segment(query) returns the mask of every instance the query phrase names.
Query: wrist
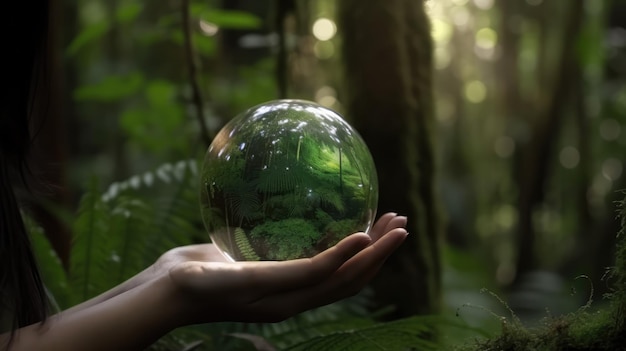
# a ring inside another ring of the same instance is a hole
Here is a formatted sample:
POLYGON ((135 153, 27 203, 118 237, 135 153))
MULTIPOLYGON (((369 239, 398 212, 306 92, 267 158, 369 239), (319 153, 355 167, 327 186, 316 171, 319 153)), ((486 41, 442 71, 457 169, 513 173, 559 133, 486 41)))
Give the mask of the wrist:
POLYGON ((165 322, 164 327, 169 331, 173 330, 180 327, 191 324, 188 311, 189 308, 182 293, 171 278, 170 274, 166 271, 154 278, 150 284, 157 300, 155 304, 156 308, 160 310, 159 318, 165 322))

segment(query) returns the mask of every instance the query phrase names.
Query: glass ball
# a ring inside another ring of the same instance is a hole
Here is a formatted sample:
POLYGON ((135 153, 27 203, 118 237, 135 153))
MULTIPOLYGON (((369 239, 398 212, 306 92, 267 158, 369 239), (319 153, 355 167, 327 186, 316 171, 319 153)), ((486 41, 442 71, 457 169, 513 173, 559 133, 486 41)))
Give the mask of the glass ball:
POLYGON ((207 150, 202 166, 200 184, 200 197, 202 218, 213 243, 230 259, 235 261, 284 260, 311 257, 335 244, 352 233, 368 231, 375 217, 378 198, 378 180, 373 159, 364 141, 352 127, 336 112, 313 102, 298 100, 275 100, 256 106, 237 116, 224 126, 207 150))

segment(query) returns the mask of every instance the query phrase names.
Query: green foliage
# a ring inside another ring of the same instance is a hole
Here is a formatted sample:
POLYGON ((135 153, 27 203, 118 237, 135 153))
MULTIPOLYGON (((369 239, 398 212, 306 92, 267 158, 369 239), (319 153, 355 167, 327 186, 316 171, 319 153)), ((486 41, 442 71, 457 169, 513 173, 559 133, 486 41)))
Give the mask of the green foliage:
POLYGON ((271 194, 294 191, 296 187, 303 185, 303 178, 306 174, 306 168, 300 163, 295 163, 289 159, 278 157, 269 162, 268 161, 269 167, 260 172, 259 175, 258 190, 261 192, 271 194))
MULTIPOLYGON (((101 196, 94 181, 90 190, 83 198, 74 226, 76 238, 72 255, 73 265, 69 280, 65 274, 57 257, 51 254, 51 249, 39 228, 29 221, 38 259, 44 268, 43 273, 46 284, 61 308, 66 308, 121 282, 142 269, 160 254, 175 245, 195 242, 199 229, 197 221, 198 211, 196 196, 189 197, 189 192, 194 192, 197 172, 194 161, 182 161, 175 164, 165 164, 156 169, 110 185, 101 196)), ((235 338, 239 332, 266 339, 272 344, 284 347, 345 328, 349 329, 373 325, 366 307, 372 297, 368 295, 359 295, 353 298, 308 312, 281 323, 264 325, 233 323, 221 323, 183 328, 171 333, 152 346, 150 350, 182 350, 195 344, 196 350, 252 350, 247 341, 235 338)), ((307 228, 307 224, 296 220, 275 224, 266 229, 282 233, 313 234, 315 228, 307 228)), ((249 247, 248 255, 255 254, 244 232, 238 228, 235 240, 240 248, 249 247)), ((279 255, 287 256, 289 252, 279 252, 279 255)))
POLYGON ((75 300, 70 296, 71 292, 67 275, 63 269, 62 264, 58 256, 48 240, 45 236, 43 229, 38 225, 29 217, 25 215, 25 224, 31 239, 34 254, 37 259, 38 266, 46 287, 51 293, 48 295, 55 310, 60 310, 64 307, 69 306, 75 300))
MULTIPOLYGON (((621 223, 621 229, 618 235, 618 241, 615 256, 615 265, 609 272, 609 276, 614 282, 614 290, 610 296, 612 300, 614 307, 613 311, 615 323, 615 331, 624 335, 626 334, 626 199, 622 199, 618 204, 619 212, 619 216, 621 223)), ((626 190, 621 192, 626 194, 626 190)))
POLYGON ((184 133, 185 121, 183 109, 176 101, 177 87, 171 82, 159 79, 150 81, 145 84, 143 98, 132 107, 128 108, 122 112, 119 121, 120 126, 131 139, 135 143, 149 151, 158 153, 167 150, 176 150, 183 154, 188 153, 188 142, 177 138, 171 138, 171 134, 184 133))
POLYGON ((511 321, 502 318, 502 333, 497 337, 481 341, 477 344, 463 348, 461 350, 497 351, 501 350, 518 351, 532 350, 545 351, 563 350, 576 351, 609 351, 626 349, 626 327, 625 321, 626 291, 626 241, 623 234, 626 230, 626 198, 618 203, 621 222, 621 229, 618 236, 615 265, 610 269, 607 275, 613 282, 613 292, 607 295, 609 300, 609 307, 604 307, 595 312, 591 312, 591 301, 576 312, 554 318, 546 318, 538 328, 528 328, 515 318, 511 321))
POLYGON ((304 350, 308 351, 337 350, 355 351, 382 350, 440 350, 437 342, 430 340, 435 331, 436 319, 431 317, 413 317, 413 318, 349 329, 319 336, 285 349, 291 351, 304 350))
POLYGON ((87 28, 80 32, 80 34, 72 40, 66 51, 67 55, 70 56, 75 55, 81 48, 90 43, 100 38, 109 31, 110 27, 109 23, 103 21, 93 24, 87 28))
POLYGON ((66 54, 69 56, 73 56, 86 46, 100 39, 111 30, 114 24, 120 25, 132 22, 137 19, 143 9, 143 4, 133 1, 126 1, 117 8, 113 17, 113 22, 99 15, 97 20, 85 26, 71 42, 66 50, 66 54))
POLYGON ((110 241, 108 236, 111 214, 96 191, 95 182, 91 191, 84 196, 79 207, 77 219, 73 227, 74 237, 72 254, 70 260, 71 264, 70 271, 70 282, 76 292, 76 296, 82 301, 92 297, 112 286, 116 283, 110 280, 108 274, 107 263, 114 261, 109 245, 110 241))
POLYGON ((250 234, 252 238, 265 240, 268 246, 267 253, 268 258, 272 260, 287 260, 306 256, 310 249, 319 238, 320 234, 317 230, 310 222, 300 218, 291 218, 279 221, 267 221, 255 227, 250 234))
POLYGON ((134 72, 127 75, 110 75, 104 78, 98 83, 83 86, 76 89, 74 93, 74 98, 79 101, 84 100, 103 102, 110 102, 119 100, 123 98, 127 98, 139 92, 142 87, 144 82, 144 78, 142 74, 138 72, 134 72))
POLYGON ((234 232, 235 238, 235 242, 245 260, 254 261, 259 261, 260 257, 256 253, 249 240, 245 232, 242 228, 237 227, 234 232))
POLYGON ((357 225, 357 221, 353 219, 347 219, 343 220, 329 222, 325 229, 325 233, 334 237, 339 238, 346 235, 351 233, 357 225))
POLYGON ((258 17, 248 12, 232 10, 208 9, 209 10, 198 7, 191 10, 198 11, 201 18, 220 27, 228 29, 237 29, 241 30, 248 29, 259 29, 262 24, 262 20, 258 17))

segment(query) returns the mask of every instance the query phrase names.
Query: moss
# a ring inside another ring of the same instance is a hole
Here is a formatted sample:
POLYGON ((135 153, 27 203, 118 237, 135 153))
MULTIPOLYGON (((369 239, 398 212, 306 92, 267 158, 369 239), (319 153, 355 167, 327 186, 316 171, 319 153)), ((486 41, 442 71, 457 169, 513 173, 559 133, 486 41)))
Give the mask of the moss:
POLYGON ((626 350, 626 233, 626 199, 618 203, 619 215, 622 227, 618 237, 615 264, 606 275, 613 284, 613 292, 607 296, 608 302, 607 307, 595 312, 589 312, 589 306, 584 306, 577 312, 560 317, 546 319, 540 327, 534 328, 527 328, 517 321, 503 320, 501 335, 494 338, 477 342, 472 345, 460 348, 459 350, 504 351, 525 351, 529 350, 544 351, 615 351, 626 350))

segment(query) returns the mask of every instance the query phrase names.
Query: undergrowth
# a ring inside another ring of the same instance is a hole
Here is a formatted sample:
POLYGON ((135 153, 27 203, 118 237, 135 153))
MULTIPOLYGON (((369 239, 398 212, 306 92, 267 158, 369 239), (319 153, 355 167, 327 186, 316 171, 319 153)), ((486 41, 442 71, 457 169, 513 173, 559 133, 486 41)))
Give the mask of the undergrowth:
MULTIPOLYGON (((589 303, 574 313, 544 319, 540 327, 526 328, 513 314, 511 318, 501 318, 501 333, 494 337, 479 329, 472 328, 456 319, 452 320, 441 316, 418 316, 390 322, 378 323, 376 314, 369 309, 373 298, 368 292, 340 302, 304 313, 281 323, 267 324, 220 323, 180 328, 163 338, 149 349, 153 351, 193 350, 197 351, 260 350, 296 350, 343 351, 394 350, 523 351, 529 350, 546 351, 617 351, 626 349, 626 199, 618 203, 622 229, 618 235, 615 266, 607 272, 607 278, 614 290, 606 296, 608 305, 598 311, 592 311, 589 303), (434 341, 432 335, 440 335, 434 341)), ((210 240, 201 223, 196 189, 198 172, 194 161, 182 161, 176 164, 166 164, 156 170, 113 184, 102 194, 95 183, 85 196, 72 223, 75 233, 71 272, 65 272, 39 227, 32 221, 27 221, 48 290, 55 305, 63 309, 101 292, 121 282, 151 263, 162 253, 175 246, 210 240)))
POLYGON ((621 229, 617 236, 617 241, 615 265, 608 270, 606 279, 612 283, 613 291, 605 296, 608 301, 607 307, 594 312, 590 311, 590 303, 584 306, 577 311, 563 316, 546 318, 538 327, 528 328, 515 318, 508 319, 502 318, 502 331, 499 336, 480 341, 469 346, 459 347, 458 351, 471 351, 475 350, 486 351, 619 351, 626 350, 626 232, 626 199, 618 202, 618 217, 621 222, 621 229))

